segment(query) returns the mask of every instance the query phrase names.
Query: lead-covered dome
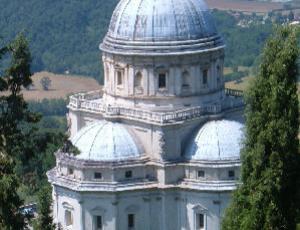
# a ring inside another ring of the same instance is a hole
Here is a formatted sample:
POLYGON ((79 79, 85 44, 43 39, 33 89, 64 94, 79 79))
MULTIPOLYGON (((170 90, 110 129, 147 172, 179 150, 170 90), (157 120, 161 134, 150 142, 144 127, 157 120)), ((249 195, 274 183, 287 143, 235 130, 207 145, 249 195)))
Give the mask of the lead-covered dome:
POLYGON ((244 125, 240 123, 235 121, 225 120, 218 120, 216 121, 210 121, 203 125, 200 129, 192 139, 188 145, 185 154, 185 158, 192 160, 209 160, 213 161, 218 160, 240 160, 240 152, 244 135, 243 129, 244 125))
POLYGON ((101 49, 106 52, 124 54, 140 54, 145 51, 147 55, 168 54, 176 52, 186 53, 206 50, 223 46, 222 40, 218 34, 211 15, 208 8, 203 0, 121 0, 114 11, 106 37, 101 45, 101 49))
POLYGON ((142 152, 142 148, 138 145, 132 134, 120 123, 115 123, 107 121, 99 121, 91 124, 81 129, 71 140, 74 146, 78 148, 81 153, 75 157, 86 160, 103 161, 115 161, 126 160, 140 157, 142 152))

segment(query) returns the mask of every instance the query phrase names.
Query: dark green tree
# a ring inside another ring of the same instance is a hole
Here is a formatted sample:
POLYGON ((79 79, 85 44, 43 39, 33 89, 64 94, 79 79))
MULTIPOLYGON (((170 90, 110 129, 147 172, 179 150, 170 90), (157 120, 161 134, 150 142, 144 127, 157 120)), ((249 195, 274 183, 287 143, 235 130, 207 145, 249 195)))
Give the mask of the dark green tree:
POLYGON ((243 162, 241 180, 242 183, 234 193, 232 202, 229 208, 227 209, 222 228, 225 230, 235 230, 288 229, 295 230, 295 215, 298 203, 297 194, 299 194, 299 168, 300 162, 298 148, 299 143, 297 138, 299 125, 298 118, 297 76, 298 72, 297 60, 299 52, 296 37, 296 32, 294 28, 287 26, 277 28, 271 39, 269 39, 264 49, 258 75, 249 89, 246 96, 246 136, 244 146, 241 157, 243 162))
POLYGON ((4 76, 0 76, 0 92, 5 90, 6 94, 1 94, 0 99, 0 148, 1 152, 0 165, 0 208, 1 212, 0 217, 0 229, 10 230, 23 229, 25 225, 24 217, 20 214, 18 209, 22 203, 22 201, 17 194, 17 190, 19 186, 19 178, 15 175, 15 171, 14 167, 16 163, 17 155, 16 146, 20 146, 23 139, 20 127, 22 122, 33 122, 38 120, 37 116, 29 111, 21 93, 22 87, 27 87, 31 82, 30 64, 31 60, 30 54, 27 42, 24 36, 20 35, 10 44, 0 49, 0 55, 6 54, 10 56, 11 61, 7 68, 2 72, 4 76))
POLYGON ((51 215, 51 208, 52 200, 51 191, 51 186, 47 185, 40 189, 40 190, 38 194, 38 212, 39 216, 38 217, 37 230, 54 230, 55 228, 55 224, 53 224, 53 219, 51 215))
MULTIPOLYGON (((8 230, 23 229, 25 226, 24 221, 24 217, 20 213, 18 209, 21 206, 22 202, 17 193, 16 189, 19 185, 19 181, 17 177, 14 172, 14 166, 13 161, 11 157, 7 155, 4 147, 0 147, 0 230, 8 230)), ((3 136, 0 136, 2 146, 5 146, 5 140, 3 136)))
POLYGON ((27 41, 23 35, 19 35, 13 42, 4 48, 2 50, 11 56, 11 61, 8 67, 2 72, 4 72, 3 76, 0 76, 0 91, 7 91, 10 93, 0 96, 0 135, 3 135, 6 139, 6 150, 8 154, 13 155, 14 153, 14 146, 23 139, 20 138, 20 122, 37 122, 39 117, 32 113, 27 109, 27 105, 21 93, 21 89, 29 86, 32 82, 30 69, 31 57, 27 41))

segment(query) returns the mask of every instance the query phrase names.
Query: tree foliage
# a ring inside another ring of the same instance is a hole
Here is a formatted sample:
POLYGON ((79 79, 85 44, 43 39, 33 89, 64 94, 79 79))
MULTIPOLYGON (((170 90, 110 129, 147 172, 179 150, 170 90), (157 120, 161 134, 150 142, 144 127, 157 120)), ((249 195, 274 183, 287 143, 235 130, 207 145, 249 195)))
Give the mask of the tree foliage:
POLYGON ((51 85, 51 79, 48 77, 46 76, 44 77, 40 80, 40 84, 41 84, 43 89, 47 91, 47 89, 48 91, 51 85))
MULTIPOLYGON (((226 55, 225 62, 225 66, 233 67, 238 66, 246 66, 251 67, 254 63, 256 59, 260 54, 265 43, 268 37, 271 35, 273 26, 271 21, 262 23, 261 19, 257 16, 246 16, 248 17, 247 21, 256 20, 261 20, 257 23, 252 23, 247 26, 238 26, 239 20, 232 15, 227 12, 223 11, 214 10, 213 14, 216 24, 218 31, 223 37, 226 45, 225 51, 226 55)), ((238 18, 242 19, 246 15, 242 15, 238 18)))
POLYGON ((295 218, 296 210, 299 206, 297 194, 300 194, 299 185, 300 176, 299 171, 300 159, 298 149, 298 129, 299 125, 298 120, 298 103, 296 82, 298 73, 297 62, 299 51, 297 46, 296 33, 294 29, 288 26, 277 28, 275 33, 265 46, 258 75, 253 84, 248 90, 246 98, 246 137, 245 144, 242 154, 242 174, 241 178, 242 184, 238 188, 234 194, 232 202, 226 213, 223 223, 223 230, 237 230, 244 229, 248 230, 273 229, 295 229, 295 218))
POLYGON ((0 98, 0 151, 0 207, 1 212, 0 217, 0 228, 6 230, 23 229, 26 225, 23 218, 18 209, 22 203, 22 201, 16 193, 20 183, 19 179, 15 173, 14 168, 17 156, 16 147, 20 144, 23 139, 23 136, 20 127, 20 123, 25 122, 34 122, 38 120, 38 117, 27 109, 27 105, 22 96, 21 91, 21 87, 27 87, 31 82, 30 64, 31 58, 27 42, 23 35, 19 35, 13 42, 0 49, 2 55, 9 55, 11 60, 9 65, 0 77, 0 91, 8 91, 8 94, 2 94, 0 98))
MULTIPOLYGON (((19 31, 25 31, 30 43, 30 48, 34 57, 32 65, 33 72, 46 70, 52 72, 59 73, 63 73, 67 71, 72 74, 92 76, 98 80, 103 82, 102 69, 100 58, 100 53, 98 46, 106 34, 110 19, 114 8, 119 1, 117 0, 84 0, 63 1, 55 0, 29 0, 23 1, 21 8, 18 0, 1 0, 1 4, 5 6, 5 10, 0 11, 0 26, 2 33, 6 35, 8 40, 13 39, 19 31)), ((228 12, 213 10, 213 14, 218 30, 225 40, 226 44, 226 57, 225 62, 226 66, 240 65, 247 66, 251 66, 261 50, 266 39, 271 34, 272 23, 258 24, 253 24, 249 27, 242 27, 238 26, 238 20, 228 12)), ((248 17, 259 18, 253 15, 248 17)), ((246 15, 241 15, 241 17, 246 17, 246 15)))
POLYGON ((35 113, 32 113, 28 110, 27 105, 21 93, 22 87, 26 87, 32 83, 31 78, 30 66, 31 58, 30 52, 28 47, 28 43, 23 35, 19 35, 15 40, 15 41, 3 48, 11 57, 11 61, 8 67, 4 70, 4 75, 0 77, 0 91, 9 91, 9 94, 4 94, 0 96, 0 135, 3 135, 5 137, 7 145, 6 150, 8 154, 13 155, 12 147, 20 140, 20 129, 19 122, 37 122, 39 118, 35 113))
POLYGON ((52 189, 51 186, 47 185, 49 186, 45 186, 41 189, 40 190, 38 194, 38 213, 39 213, 37 226, 36 229, 37 230, 54 230, 55 228, 55 224, 53 224, 52 212, 51 210, 52 198, 51 193, 52 189))
POLYGON ((20 0, 1 0, 1 5, 5 6, 5 10, 0 10, 0 23, 1 33, 6 36, 7 41, 12 40, 20 31, 24 31, 30 42, 30 49, 34 58, 32 65, 33 72, 46 70, 57 73, 64 73, 66 70, 72 74, 77 74, 91 76, 100 79, 100 52, 98 46, 102 40, 107 30, 112 12, 119 0, 84 0, 61 1, 59 0, 29 0, 23 1, 20 7, 20 0))
POLYGON ((25 226, 23 217, 18 210, 22 203, 22 202, 17 193, 16 189, 19 185, 19 181, 14 171, 14 166, 12 158, 9 156, 7 154, 4 147, 5 143, 4 137, 2 135, 1 140, 2 145, 0 147, 0 229, 4 230, 8 230, 23 229, 25 226))

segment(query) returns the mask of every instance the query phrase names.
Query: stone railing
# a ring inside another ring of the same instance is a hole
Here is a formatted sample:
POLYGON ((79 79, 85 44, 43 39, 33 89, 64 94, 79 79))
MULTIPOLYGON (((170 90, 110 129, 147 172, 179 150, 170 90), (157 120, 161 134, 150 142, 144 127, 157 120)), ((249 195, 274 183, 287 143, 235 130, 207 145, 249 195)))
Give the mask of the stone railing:
POLYGON ((150 122, 159 123, 167 123, 185 120, 206 115, 219 113, 222 109, 222 105, 207 105, 183 109, 170 112, 160 112, 131 108, 124 107, 106 106, 102 103, 101 96, 98 91, 94 91, 86 94, 81 93, 74 95, 70 97, 70 101, 68 107, 72 109, 84 110, 89 112, 102 113, 104 117, 109 117, 122 116, 136 119, 145 120, 150 122))
POLYGON ((233 89, 227 88, 225 88, 225 93, 227 96, 242 97, 243 97, 244 93, 242 90, 233 89))
POLYGON ((147 111, 139 109, 128 108, 120 107, 107 107, 105 113, 105 115, 116 116, 125 116, 127 117, 139 119, 157 123, 167 123, 185 120, 210 114, 216 114, 220 112, 221 112, 221 105, 206 105, 208 106, 194 107, 186 109, 178 110, 170 112, 159 112, 147 111))
POLYGON ((102 101, 101 100, 102 96, 101 91, 92 91, 90 92, 84 93, 80 93, 70 96, 69 107, 71 108, 87 110, 93 112, 105 112, 102 101))

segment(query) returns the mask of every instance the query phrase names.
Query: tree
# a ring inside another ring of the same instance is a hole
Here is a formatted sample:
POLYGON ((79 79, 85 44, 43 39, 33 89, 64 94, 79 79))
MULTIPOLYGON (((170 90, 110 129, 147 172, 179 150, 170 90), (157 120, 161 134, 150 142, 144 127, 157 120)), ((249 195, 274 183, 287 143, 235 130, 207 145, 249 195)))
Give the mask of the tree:
POLYGON ((287 17, 288 17, 289 22, 293 21, 294 19, 294 15, 293 11, 290 11, 287 17))
POLYGON ((46 186, 45 186, 39 191, 38 196, 38 212, 39 214, 38 219, 37 230, 54 230, 55 228, 55 224, 53 224, 53 219, 51 215, 51 207, 50 209, 52 202, 51 191, 52 191, 50 186, 48 185, 46 186))
POLYGON ((21 147, 22 135, 20 128, 21 122, 34 122, 38 120, 38 117, 34 114, 28 111, 26 102, 24 100, 21 93, 21 87, 26 87, 31 84, 30 64, 31 60, 28 44, 23 35, 19 35, 12 43, 0 49, 0 59, 3 54, 11 55, 11 63, 5 71, 3 76, 0 76, 0 91, 7 91, 10 93, 0 96, 0 148, 1 152, 0 161, 0 207, 2 208, 0 216, 0 228, 6 230, 22 229, 27 226, 24 221, 24 217, 20 214, 18 209, 22 203, 22 201, 17 194, 17 190, 19 186, 19 178, 15 175, 14 168, 16 163, 17 155, 16 146, 21 147))
POLYGON ((260 229, 295 229, 295 216, 299 198, 299 171, 300 159, 298 149, 299 142, 297 137, 299 124, 298 120, 297 75, 298 73, 297 62, 299 51, 297 46, 296 33, 294 28, 287 26, 277 28, 272 38, 268 40, 263 52, 259 73, 253 84, 249 89, 246 96, 246 137, 243 150, 241 154, 243 164, 241 169, 242 173, 241 178, 242 183, 234 193, 232 202, 226 213, 222 226, 224 230, 231 229, 229 230, 245 229, 249 230, 260 229))
POLYGON ((11 56, 11 62, 8 68, 4 71, 4 75, 0 77, 0 91, 7 91, 10 93, 0 96, 0 135, 4 136, 6 140, 6 150, 9 155, 14 155, 14 148, 19 141, 21 141, 20 124, 22 122, 36 122, 40 119, 35 113, 31 113, 27 108, 27 104, 24 99, 21 93, 21 87, 27 88, 32 82, 30 69, 31 57, 27 41, 23 35, 19 35, 12 43, 3 48, 4 52, 11 56))
MULTIPOLYGON (((8 156, 4 148, 0 146, 0 229, 5 230, 23 229, 25 226, 24 221, 24 217, 20 214, 19 209, 22 203, 17 193, 16 189, 19 185, 19 181, 17 177, 14 173, 14 166, 12 158, 8 156)), ((2 135, 1 140, 2 146, 5 146, 5 141, 2 135)))
POLYGON ((43 77, 40 81, 40 82, 44 90, 47 90, 45 91, 49 90, 49 89, 51 85, 51 79, 48 77, 47 76, 43 77))

